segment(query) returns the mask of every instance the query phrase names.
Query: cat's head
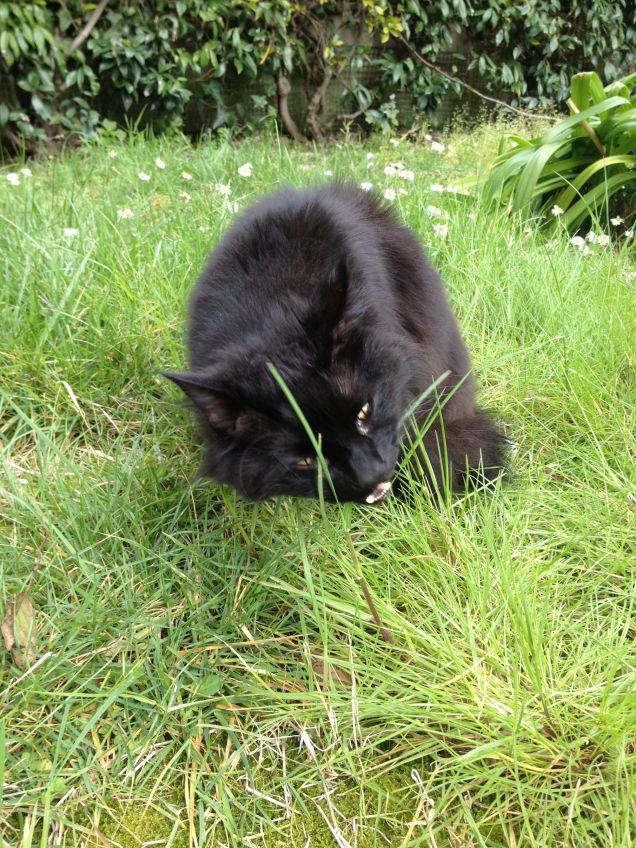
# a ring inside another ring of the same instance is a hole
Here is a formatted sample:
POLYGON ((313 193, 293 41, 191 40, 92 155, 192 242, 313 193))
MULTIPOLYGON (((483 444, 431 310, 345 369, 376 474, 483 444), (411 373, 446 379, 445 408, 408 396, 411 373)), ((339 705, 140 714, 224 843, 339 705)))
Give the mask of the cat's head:
MULTIPOLYGON (((273 364, 295 400, 321 447, 339 501, 380 502, 387 495, 399 455, 400 419, 405 403, 405 358, 398 338, 381 318, 364 309, 355 314, 346 311, 341 271, 322 292, 319 300, 286 316, 285 325, 276 324, 276 340, 263 328, 262 338, 234 344, 217 364, 181 374, 166 373, 186 393, 196 409, 209 448, 203 473, 230 484, 252 501, 280 495, 317 497, 319 464, 307 431, 267 365, 273 364)), ((322 488, 326 499, 334 497, 325 478, 322 488)))

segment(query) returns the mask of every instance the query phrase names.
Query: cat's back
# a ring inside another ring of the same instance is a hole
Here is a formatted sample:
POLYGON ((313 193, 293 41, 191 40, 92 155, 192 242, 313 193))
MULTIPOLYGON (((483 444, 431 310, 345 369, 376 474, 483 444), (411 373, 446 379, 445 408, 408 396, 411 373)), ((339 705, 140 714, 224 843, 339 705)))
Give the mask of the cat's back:
POLYGON ((346 256, 347 262, 373 268, 377 275, 381 270, 380 233, 389 216, 368 194, 344 186, 329 186, 303 191, 286 189, 264 198, 248 209, 227 232, 211 255, 194 291, 190 304, 190 329, 191 349, 220 347, 280 322, 287 311, 302 311, 304 302, 324 281, 332 269, 346 256))

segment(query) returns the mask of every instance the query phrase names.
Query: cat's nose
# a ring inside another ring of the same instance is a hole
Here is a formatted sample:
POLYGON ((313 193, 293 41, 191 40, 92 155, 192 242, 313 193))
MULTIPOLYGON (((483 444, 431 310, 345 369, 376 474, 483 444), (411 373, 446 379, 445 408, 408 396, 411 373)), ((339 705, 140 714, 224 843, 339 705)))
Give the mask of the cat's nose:
POLYGON ((390 481, 394 472, 395 462, 388 462, 384 457, 369 457, 367 456, 359 460, 354 466, 354 471, 357 487, 361 492, 365 498, 375 492, 378 487, 384 486, 384 497, 387 494, 390 487, 390 481))

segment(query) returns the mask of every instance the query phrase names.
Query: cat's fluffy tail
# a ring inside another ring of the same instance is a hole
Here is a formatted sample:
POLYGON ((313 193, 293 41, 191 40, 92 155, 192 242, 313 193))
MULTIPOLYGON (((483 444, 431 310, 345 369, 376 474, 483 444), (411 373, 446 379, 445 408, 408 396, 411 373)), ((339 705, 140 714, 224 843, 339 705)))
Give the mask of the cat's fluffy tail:
POLYGON ((506 446, 508 441, 496 424, 486 413, 476 410, 472 416, 448 422, 438 417, 426 432, 414 457, 415 470, 441 495, 449 491, 464 491, 472 486, 492 482, 506 473, 506 446))

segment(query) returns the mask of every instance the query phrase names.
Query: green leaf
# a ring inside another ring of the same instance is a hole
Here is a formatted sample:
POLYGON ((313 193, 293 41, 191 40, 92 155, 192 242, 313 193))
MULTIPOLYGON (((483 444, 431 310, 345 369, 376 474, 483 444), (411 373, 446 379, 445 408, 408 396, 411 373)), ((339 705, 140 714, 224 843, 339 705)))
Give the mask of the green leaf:
POLYGON ((565 210, 569 207, 575 196, 579 194, 579 190, 584 186, 597 174, 618 165, 622 165, 626 168, 636 168, 636 156, 617 155, 601 158, 581 171, 571 182, 569 186, 561 192, 556 202, 565 210))
POLYGON ((557 141, 550 144, 546 144, 539 147, 536 151, 534 155, 526 165, 521 175, 517 186, 513 196, 513 209, 517 211, 528 211, 536 185, 545 165, 554 153, 562 146, 563 142, 557 141))
POLYGON ((600 200, 610 197, 628 183, 636 183, 636 171, 622 173, 612 176, 588 192, 561 217, 562 223, 567 227, 578 225, 581 221, 595 213, 600 200))
POLYGON ((629 101, 622 97, 611 97, 569 117, 547 132, 540 142, 547 145, 551 144, 567 135, 567 131, 581 123, 585 120, 597 115, 610 111, 616 107, 621 106, 627 103, 629 106, 629 101))

